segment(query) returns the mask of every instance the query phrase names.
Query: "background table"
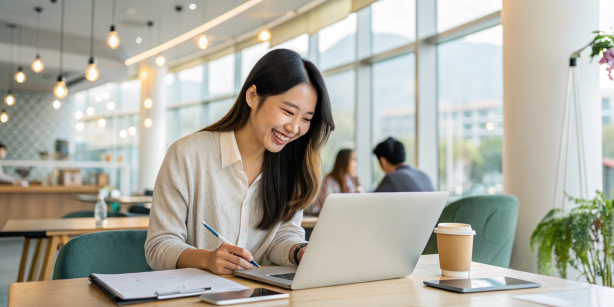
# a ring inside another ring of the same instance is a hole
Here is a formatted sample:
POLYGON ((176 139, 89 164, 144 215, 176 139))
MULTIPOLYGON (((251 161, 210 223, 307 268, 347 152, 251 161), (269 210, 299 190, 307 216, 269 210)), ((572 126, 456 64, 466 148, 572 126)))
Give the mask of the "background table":
POLYGON ((18 282, 26 280, 25 274, 27 263, 27 258, 31 239, 38 239, 37 244, 30 268, 30 273, 27 279, 28 281, 41 280, 50 280, 58 248, 65 244, 68 240, 68 236, 76 236, 88 233, 113 230, 147 229, 149 220, 149 217, 123 217, 119 218, 108 218, 108 225, 105 227, 96 227, 94 218, 50 219, 41 219, 9 220, 0 233, 0 237, 11 236, 21 236, 25 237, 24 244, 18 277, 18 282), (43 251, 43 242, 47 242, 45 249, 43 251), (40 276, 38 273, 40 268, 40 276))
MULTIPOLYGON (((591 287, 598 287, 582 283, 492 266, 473 262, 471 277, 496 277, 507 276, 542 283, 542 288, 507 291, 501 291, 466 294, 460 294, 423 286, 422 280, 448 279, 440 275, 438 255, 426 255, 421 257, 413 274, 406 278, 294 291, 290 291, 253 281, 232 276, 222 276, 251 288, 262 287, 291 294, 289 300, 283 300, 249 304, 249 306, 369 306, 475 306, 485 307, 500 306, 543 306, 524 301, 513 299, 512 296, 523 294, 533 294, 575 290, 591 287)), ((87 278, 27 283, 14 283, 9 286, 9 307, 18 306, 115 306, 110 299, 99 290, 90 284, 87 278)), ((198 297, 186 298, 155 302, 135 306, 211 306, 200 302, 198 297)), ((600 287, 604 291, 614 291, 614 289, 600 287)))
MULTIPOLYGON (((144 203, 151 203, 154 197, 151 196, 121 196, 116 198, 112 197, 106 197, 105 200, 106 203, 135 204, 144 203)), ((97 195, 76 194, 78 195, 74 195, 74 199, 78 200, 82 202, 97 203, 97 195)))

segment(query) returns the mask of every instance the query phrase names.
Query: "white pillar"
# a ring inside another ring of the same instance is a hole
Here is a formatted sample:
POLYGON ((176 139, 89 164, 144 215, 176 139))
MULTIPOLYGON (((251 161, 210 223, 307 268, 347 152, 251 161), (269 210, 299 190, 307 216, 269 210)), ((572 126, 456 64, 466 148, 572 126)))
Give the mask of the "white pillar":
MULTIPOLYGON (((536 272, 536 256, 530 252, 530 236, 536 225, 553 206, 556 171, 568 73, 570 55, 591 41, 593 31, 599 29, 599 0, 571 0, 567 1, 553 0, 503 0, 502 16, 503 32, 504 84, 504 120, 503 169, 505 192, 518 196, 520 203, 518 222, 511 263, 511 268, 536 272)), ((597 59, 591 64, 584 52, 578 61, 580 100, 582 104, 584 137, 589 192, 592 197, 594 190, 602 188, 601 161, 601 112, 597 59)), ((577 162, 570 170, 565 190, 578 196, 577 162)))
POLYGON ((166 66, 159 68, 154 63, 152 58, 141 62, 139 69, 139 78, 142 84, 141 91, 141 97, 139 119, 139 180, 138 191, 142 193, 145 190, 153 190, 158 172, 166 153, 166 95, 164 78, 167 72, 166 66), (152 107, 149 109, 145 108, 144 101, 148 98, 152 100, 152 107), (151 119, 151 126, 147 128, 145 124, 147 119, 151 119))

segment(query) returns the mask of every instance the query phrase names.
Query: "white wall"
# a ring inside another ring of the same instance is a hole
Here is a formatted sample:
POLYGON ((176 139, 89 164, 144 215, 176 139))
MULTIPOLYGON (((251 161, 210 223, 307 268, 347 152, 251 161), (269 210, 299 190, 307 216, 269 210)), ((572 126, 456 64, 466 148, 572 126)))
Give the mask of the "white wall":
MULTIPOLYGON (((536 225, 553 206, 555 178, 570 55, 591 41, 591 32, 599 28, 599 0, 503 0, 502 12, 504 63, 504 121, 503 168, 505 192, 516 195, 520 202, 518 223, 511 264, 511 268, 536 272, 536 258, 530 251, 529 238, 536 225)), ((589 182, 588 187, 591 194, 602 187, 601 160, 601 107, 597 61, 590 62, 584 53, 579 61, 580 99, 582 103, 583 123, 589 182)), ((574 163, 565 191, 578 195, 577 167, 574 163)))

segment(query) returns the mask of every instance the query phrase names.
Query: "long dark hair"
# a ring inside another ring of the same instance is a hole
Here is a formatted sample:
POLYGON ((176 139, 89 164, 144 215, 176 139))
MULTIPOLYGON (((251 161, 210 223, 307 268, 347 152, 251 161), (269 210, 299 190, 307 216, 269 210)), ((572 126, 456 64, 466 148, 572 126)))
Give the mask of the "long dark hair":
POLYGON ((313 203, 320 189, 322 178, 322 170, 320 153, 334 127, 329 96, 322 75, 313 63, 303 58, 296 52, 285 49, 278 49, 269 52, 258 61, 248 76, 231 110, 219 121, 203 129, 203 131, 235 131, 244 126, 248 121, 251 109, 246 102, 246 91, 251 85, 255 85, 257 94, 261 99, 260 108, 268 97, 283 94, 298 84, 311 84, 317 92, 317 105, 308 132, 301 137, 285 145, 280 152, 274 154, 265 149, 260 188, 263 205, 263 216, 257 227, 263 230, 270 229, 280 222, 290 221, 297 211, 305 209, 313 203))
POLYGON ((332 170, 328 175, 338 182, 340 186, 343 193, 350 193, 346 183, 346 175, 347 175, 350 162, 353 151, 352 149, 341 149, 337 154, 334 166, 332 170))

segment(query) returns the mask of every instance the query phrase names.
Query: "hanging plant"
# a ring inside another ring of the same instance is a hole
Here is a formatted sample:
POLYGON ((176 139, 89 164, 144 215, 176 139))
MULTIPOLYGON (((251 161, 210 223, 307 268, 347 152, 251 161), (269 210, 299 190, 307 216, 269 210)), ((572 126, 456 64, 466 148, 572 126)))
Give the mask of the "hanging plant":
POLYGON ((608 34, 603 31, 594 31, 595 37, 591 43, 586 47, 591 47, 591 59, 598 56, 602 57, 599 63, 603 65, 606 65, 606 69, 610 80, 614 80, 614 78, 612 75, 612 71, 614 68, 614 34, 608 34))
POLYGON ((531 238, 531 249, 534 250, 535 245, 539 245, 538 252, 538 269, 541 274, 553 275, 554 267, 562 278, 566 278, 566 269, 570 266, 581 272, 590 284, 599 284, 613 288, 614 262, 614 203, 606 198, 602 192, 597 191, 597 196, 591 200, 576 198, 566 195, 568 199, 579 205, 566 214, 562 209, 552 209, 541 221, 533 232, 531 238))

